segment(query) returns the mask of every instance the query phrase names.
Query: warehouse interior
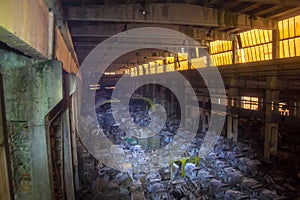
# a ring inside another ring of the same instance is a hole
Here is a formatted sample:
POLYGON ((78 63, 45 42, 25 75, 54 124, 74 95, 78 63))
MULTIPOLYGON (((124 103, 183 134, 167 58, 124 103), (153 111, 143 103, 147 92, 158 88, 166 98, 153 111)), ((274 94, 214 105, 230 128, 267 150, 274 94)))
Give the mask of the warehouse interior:
POLYGON ((0 0, 0 173, 0 199, 6 200, 15 199, 27 200, 38 199, 96 199, 149 199, 153 200, 168 199, 198 200, 203 199, 259 199, 263 200, 282 199, 300 199, 300 37, 300 1, 295 0, 67 0, 0 0))

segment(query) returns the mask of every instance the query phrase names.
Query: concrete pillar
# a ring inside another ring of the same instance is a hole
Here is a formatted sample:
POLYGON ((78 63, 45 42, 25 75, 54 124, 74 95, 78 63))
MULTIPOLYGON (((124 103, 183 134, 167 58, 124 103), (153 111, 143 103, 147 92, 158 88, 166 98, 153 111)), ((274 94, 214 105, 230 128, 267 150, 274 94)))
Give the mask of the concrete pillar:
POLYGON ((0 73, 0 175, 1 179, 0 184, 0 199, 5 199, 9 200, 14 196, 13 192, 12 173, 10 161, 9 146, 8 136, 6 126, 5 112, 4 99, 3 87, 2 82, 2 77, 0 73))
POLYGON ((232 64, 234 64, 238 63, 237 56, 237 47, 238 41, 237 40, 237 36, 235 35, 233 40, 232 43, 232 64))
POLYGON ((273 30, 272 33, 272 58, 274 59, 278 59, 279 57, 279 34, 278 30, 273 30))
MULTIPOLYGON (((9 134, 13 134, 18 135, 22 134, 28 136, 28 140, 20 140, 23 150, 17 155, 22 156, 18 159, 23 161, 22 166, 12 166, 15 172, 14 174, 26 173, 28 178, 22 182, 18 182, 19 177, 12 177, 15 181, 15 188, 19 188, 14 195, 19 199, 25 200, 38 199, 52 199, 50 179, 49 173, 51 169, 49 152, 48 151, 49 144, 46 138, 46 134, 47 124, 45 124, 45 117, 63 98, 62 75, 62 68, 61 63, 54 61, 37 62, 29 58, 6 52, 7 53, 0 52, 0 66, 0 70, 3 74, 5 104, 7 124, 12 127, 9 134), (26 170, 26 172, 19 171, 26 170)), ((19 145, 15 141, 12 145, 19 145)), ((12 152, 15 154, 19 152, 12 152)))
POLYGON ((232 117, 233 116, 229 115, 227 117, 227 138, 230 139, 233 137, 232 134, 232 117))
POLYGON ((278 132, 278 121, 273 117, 277 115, 278 115, 279 99, 279 91, 277 88, 278 83, 278 79, 275 77, 268 77, 267 80, 267 85, 265 103, 265 132, 264 153, 264 158, 266 161, 270 160, 270 156, 273 155, 277 155, 278 132), (273 106, 273 111, 272 109, 273 106))
POLYGON ((234 142, 237 142, 238 138, 238 115, 233 115, 232 120, 232 137, 234 142))
POLYGON ((237 111, 240 107, 240 99, 238 87, 238 79, 236 78, 232 78, 230 81, 228 93, 228 107, 227 126, 227 138, 229 139, 233 138, 233 141, 237 142, 238 134, 238 115, 237 111))

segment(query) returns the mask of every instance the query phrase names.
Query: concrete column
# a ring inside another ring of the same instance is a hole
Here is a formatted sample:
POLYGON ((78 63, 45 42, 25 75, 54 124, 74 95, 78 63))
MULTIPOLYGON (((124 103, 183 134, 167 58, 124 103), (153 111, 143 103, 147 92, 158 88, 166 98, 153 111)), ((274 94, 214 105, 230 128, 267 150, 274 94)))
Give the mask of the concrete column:
POLYGON ((232 138, 232 117, 233 116, 229 115, 227 117, 227 138, 230 139, 232 138))
MULTIPOLYGON (((6 59, 1 58, 0 52, 0 61, 0 65, 4 66, 2 70, 6 73, 3 75, 4 87, 5 104, 7 122, 10 126, 15 127, 10 133, 17 135, 22 133, 29 137, 29 141, 22 143, 26 150, 26 153, 19 152, 24 163, 22 164, 27 166, 29 179, 25 180, 26 184, 16 182, 19 189, 16 193, 17 198, 22 200, 41 199, 52 199, 50 179, 49 175, 51 168, 48 149, 49 144, 46 138, 46 130, 45 117, 63 98, 62 75, 62 68, 61 63, 55 61, 37 62, 31 59, 16 55, 12 53, 6 53, 6 59)), ((14 174, 19 174, 22 166, 12 166, 16 172, 14 174)), ((11 145, 19 145, 17 142, 11 145)))
POLYGON ((278 114, 279 96, 279 90, 277 89, 278 81, 276 77, 268 77, 267 80, 266 98, 265 101, 265 132, 264 153, 264 158, 266 161, 270 160, 270 156, 273 155, 277 155, 278 132, 278 123, 276 119, 275 120, 274 115, 278 114), (273 106, 273 111, 272 108, 272 104, 273 106))
POLYGON ((232 48, 233 46, 232 51, 232 63, 235 64, 238 62, 237 57, 237 41, 238 43, 237 38, 235 34, 233 41, 232 42, 232 48))
POLYGON ((237 142, 238 138, 238 117, 237 115, 233 115, 232 120, 232 137, 234 142, 237 142))
POLYGON ((236 78, 232 78, 230 81, 228 93, 228 107, 227 126, 227 138, 231 139, 232 137, 233 139, 233 141, 237 142, 238 134, 238 116, 237 109, 241 108, 240 107, 240 99, 238 87, 238 79, 236 78))
POLYGON ((275 59, 279 58, 279 35, 278 30, 273 30, 272 33, 272 58, 275 59))
POLYGON ((166 89, 164 87, 160 87, 160 96, 159 94, 160 98, 160 103, 162 106, 166 106, 166 89))

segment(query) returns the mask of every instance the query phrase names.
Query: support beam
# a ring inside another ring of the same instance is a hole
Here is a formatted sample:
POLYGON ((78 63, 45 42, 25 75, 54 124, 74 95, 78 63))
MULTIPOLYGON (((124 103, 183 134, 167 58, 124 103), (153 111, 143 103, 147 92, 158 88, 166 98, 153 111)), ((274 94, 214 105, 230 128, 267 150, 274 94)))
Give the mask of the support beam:
POLYGON ((237 0, 235 1, 244 2, 251 2, 255 3, 255 2, 257 3, 262 2, 260 3, 275 5, 279 4, 289 6, 300 6, 300 2, 297 0, 237 0))
MULTIPOLYGON (((140 23, 121 23, 117 24, 113 23, 113 24, 94 25, 72 26, 71 29, 72 37, 96 37, 107 38, 124 31, 124 26, 128 30, 136 28, 149 27, 157 27, 166 28, 178 31, 183 33, 197 40, 207 40, 207 35, 208 29, 190 26, 175 25, 167 24, 162 24, 140 23)), ((231 34, 219 31, 212 30, 210 39, 215 40, 232 40, 234 34, 231 34)))
POLYGON ((265 132, 264 153, 264 159, 269 162, 271 154, 272 155, 277 155, 278 132, 278 122, 276 122, 275 116, 278 115, 279 101, 279 97, 278 82, 278 78, 276 77, 268 77, 266 81, 267 85, 265 103, 265 132))
POLYGON ((272 14, 269 16, 268 14, 268 18, 273 19, 287 19, 287 18, 295 16, 300 14, 300 7, 296 7, 296 8, 285 10, 287 11, 279 12, 279 13, 277 12, 276 14, 272 14))
POLYGON ((227 138, 232 139, 233 139, 234 142, 237 142, 238 134, 238 115, 236 111, 240 106, 239 105, 239 92, 238 85, 239 83, 237 78, 232 78, 230 81, 229 85, 228 98, 228 107, 227 126, 227 138))
POLYGON ((222 26, 232 28, 254 28, 275 29, 275 21, 262 18, 253 19, 248 15, 228 11, 209 8, 200 6, 185 4, 148 4, 148 13, 144 15, 137 9, 139 5, 137 4, 126 5, 120 4, 115 6, 97 5, 99 6, 70 7, 67 12, 68 20, 75 21, 87 21, 85 20, 94 21, 121 22, 131 22, 146 23, 165 24, 188 25, 212 27, 218 27, 222 26))
POLYGON ((62 7, 59 0, 45 0, 45 2, 48 6, 50 10, 54 13, 56 21, 56 23, 62 36, 63 40, 67 47, 69 52, 70 52, 73 60, 77 65, 78 67, 79 65, 77 60, 77 56, 73 46, 72 39, 68 28, 68 24, 65 21, 62 11, 62 7))
POLYGON ((278 4, 279 5, 275 5, 271 7, 260 11, 255 13, 257 16, 261 16, 272 12, 277 10, 278 9, 282 8, 282 5, 278 4))
POLYGON ((254 3, 251 5, 244 8, 240 10, 239 11, 239 12, 244 13, 248 13, 250 11, 258 8, 261 7, 262 3, 260 2, 256 3, 254 3))

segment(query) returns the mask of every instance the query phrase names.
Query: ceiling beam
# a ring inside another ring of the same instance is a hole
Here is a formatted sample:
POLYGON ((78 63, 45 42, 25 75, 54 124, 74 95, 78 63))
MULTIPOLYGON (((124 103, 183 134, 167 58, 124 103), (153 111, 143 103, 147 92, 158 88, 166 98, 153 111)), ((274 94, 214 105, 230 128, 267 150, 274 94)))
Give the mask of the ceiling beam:
POLYGON ((282 5, 278 4, 279 5, 275 5, 271 7, 260 11, 255 13, 257 16, 261 16, 266 14, 269 13, 270 13, 279 9, 282 8, 282 5))
POLYGON ((95 21, 118 22, 127 22, 161 24, 186 25, 195 26, 216 27, 216 28, 224 26, 231 28, 254 28, 275 29, 275 21, 259 17, 254 19, 248 15, 222 10, 187 4, 149 4, 147 7, 147 12, 143 15, 140 11, 139 4, 120 4, 118 5, 100 5, 94 6, 72 7, 68 8, 68 20, 75 21, 95 21))
POLYGON ((113 24, 94 25, 72 26, 70 30, 73 37, 100 37, 107 38, 124 31, 136 28, 147 27, 158 27, 171 29, 185 34, 191 37, 196 40, 232 40, 235 35, 218 31, 211 31, 208 38, 208 29, 196 27, 178 25, 156 24, 131 23, 125 24, 127 23, 118 23, 120 24, 111 23, 113 24))
POLYGON ((261 3, 275 5, 279 4, 289 6, 300 6, 300 1, 298 0, 237 0, 235 1, 246 2, 261 3))
POLYGON ((239 10, 239 12, 244 13, 246 13, 259 7, 263 4, 259 2, 257 3, 255 3, 249 6, 247 6, 244 8, 239 10))
POLYGON ((59 28, 59 30, 65 43, 66 43, 67 47, 70 52, 72 57, 77 64, 78 66, 77 56, 75 51, 74 50, 73 44, 72 41, 68 27, 68 25, 66 22, 66 21, 63 16, 65 14, 62 12, 62 8, 60 3, 56 0, 45 0, 45 2, 49 8, 54 13, 56 21, 56 23, 59 28))
POLYGON ((295 8, 291 9, 285 11, 274 14, 273 14, 267 17, 274 19, 286 19, 290 17, 295 16, 299 14, 300 14, 300 7, 295 8))

